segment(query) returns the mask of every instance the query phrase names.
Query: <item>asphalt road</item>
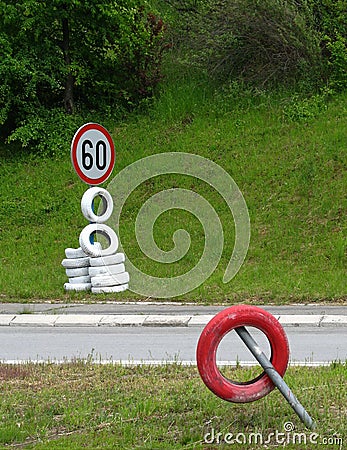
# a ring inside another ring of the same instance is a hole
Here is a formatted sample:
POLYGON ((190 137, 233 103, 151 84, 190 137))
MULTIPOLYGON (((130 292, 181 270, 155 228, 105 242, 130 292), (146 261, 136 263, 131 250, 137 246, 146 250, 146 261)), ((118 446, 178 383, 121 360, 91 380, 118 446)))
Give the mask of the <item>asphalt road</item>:
MULTIPOLYGON (((197 342, 203 327, 73 327, 65 328, 43 327, 39 328, 29 327, 0 327, 0 361, 13 361, 44 360, 57 361, 91 357, 95 360, 99 360, 130 362, 154 362, 179 361, 185 363, 195 363, 195 353, 197 342)), ((325 363, 337 360, 347 361, 347 335, 346 328, 294 327, 289 327, 285 329, 289 340, 292 362, 316 364, 325 363)), ((256 363, 253 357, 233 330, 222 340, 217 353, 217 360, 223 363, 234 363, 238 361, 250 363, 256 363)), ((268 343, 260 331, 248 329, 265 352, 269 353, 268 343)))

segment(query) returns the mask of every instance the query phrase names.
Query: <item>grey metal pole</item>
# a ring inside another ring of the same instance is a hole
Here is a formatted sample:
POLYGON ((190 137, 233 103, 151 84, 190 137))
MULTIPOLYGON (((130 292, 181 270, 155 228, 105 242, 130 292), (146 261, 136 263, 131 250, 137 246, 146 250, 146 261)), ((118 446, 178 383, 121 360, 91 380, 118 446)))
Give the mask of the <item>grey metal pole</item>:
MULTIPOLYGON (((93 244, 95 243, 94 235, 91 234, 90 237, 90 243, 93 244)), ((94 205, 94 199, 92 202, 92 211, 95 212, 94 205)), ((92 185, 89 185, 89 188, 92 188, 92 185)), ((89 222, 90 224, 93 222, 89 222)))
POLYGON ((316 428, 316 424, 292 392, 291 390, 266 356, 262 351, 257 343, 250 334, 245 327, 234 328, 239 336, 263 368, 265 372, 279 390, 307 428, 314 430, 316 428))

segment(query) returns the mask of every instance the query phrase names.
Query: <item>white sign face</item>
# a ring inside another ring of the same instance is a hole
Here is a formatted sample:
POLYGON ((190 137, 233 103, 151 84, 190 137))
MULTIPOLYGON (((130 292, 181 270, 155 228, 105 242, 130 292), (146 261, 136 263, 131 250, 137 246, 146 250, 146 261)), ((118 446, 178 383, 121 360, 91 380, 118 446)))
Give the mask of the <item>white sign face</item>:
POLYGON ((89 123, 82 126, 76 133, 72 141, 71 148, 71 157, 72 163, 79 177, 86 183, 90 185, 97 185, 103 183, 110 175, 113 169, 115 161, 115 151, 113 142, 111 136, 105 128, 98 124, 93 123, 89 123))

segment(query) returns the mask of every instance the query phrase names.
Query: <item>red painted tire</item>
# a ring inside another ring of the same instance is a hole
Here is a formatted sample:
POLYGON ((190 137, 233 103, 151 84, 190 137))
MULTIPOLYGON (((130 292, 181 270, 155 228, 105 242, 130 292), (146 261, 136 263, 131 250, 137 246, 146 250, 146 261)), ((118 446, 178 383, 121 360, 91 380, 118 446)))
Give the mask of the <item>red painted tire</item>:
POLYGON ((264 372, 252 380, 240 383, 228 379, 222 375, 217 366, 216 361, 217 348, 224 336, 233 329, 243 326, 252 326, 262 331, 267 337, 270 343, 271 353, 270 361, 278 373, 283 377, 287 367, 289 358, 289 347, 287 337, 280 323, 268 312, 258 307, 245 305, 235 305, 220 312, 208 323, 202 332, 198 342, 196 355, 197 357, 197 364, 200 375, 207 387, 217 396, 227 401, 238 403, 243 403, 255 401, 265 396, 272 391, 275 387, 268 375, 264 372))

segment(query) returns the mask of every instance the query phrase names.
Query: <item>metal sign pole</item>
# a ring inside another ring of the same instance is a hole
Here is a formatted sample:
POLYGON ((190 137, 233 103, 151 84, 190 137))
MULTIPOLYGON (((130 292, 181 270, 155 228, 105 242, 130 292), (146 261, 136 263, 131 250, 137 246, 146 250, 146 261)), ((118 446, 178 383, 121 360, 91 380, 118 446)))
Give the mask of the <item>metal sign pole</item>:
POLYGON ((291 390, 262 351, 257 343, 250 334, 245 327, 237 327, 235 330, 239 336, 263 368, 265 372, 279 390, 307 428, 314 430, 316 428, 316 424, 292 392, 291 390))
MULTIPOLYGON (((94 240, 94 235, 90 235, 90 243, 93 244, 94 244, 95 238, 94 240)), ((94 203, 94 199, 92 202, 92 212, 95 213, 94 203)), ((89 189, 90 188, 93 186, 89 185, 89 189)), ((93 222, 89 222, 90 224, 93 222)))

